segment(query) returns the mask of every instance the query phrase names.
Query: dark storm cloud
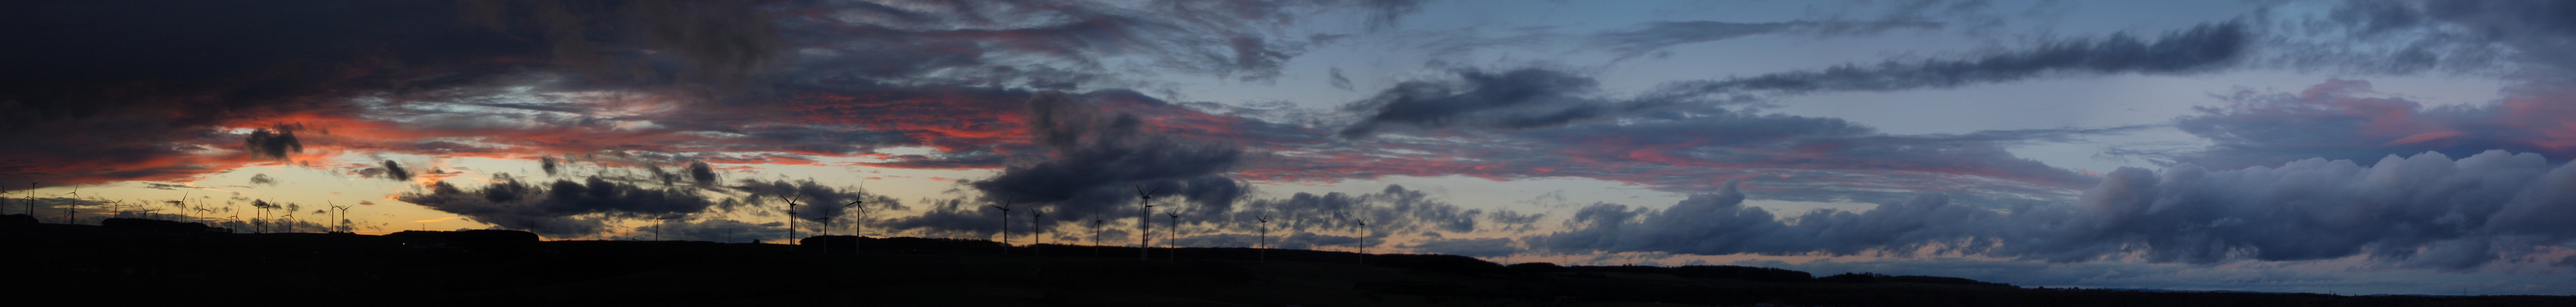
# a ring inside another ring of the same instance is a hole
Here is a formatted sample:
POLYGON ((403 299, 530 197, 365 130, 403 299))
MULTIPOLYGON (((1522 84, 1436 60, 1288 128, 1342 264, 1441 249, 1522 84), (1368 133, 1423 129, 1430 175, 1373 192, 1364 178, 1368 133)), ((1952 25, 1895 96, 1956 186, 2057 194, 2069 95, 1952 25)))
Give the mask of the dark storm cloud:
POLYGON ((1448 203, 1419 190, 1408 189, 1398 185, 1390 185, 1376 193, 1355 194, 1335 193, 1320 194, 1299 193, 1283 198, 1256 199, 1245 202, 1238 210, 1217 218, 1183 219, 1184 223, 1195 225, 1206 223, 1236 232, 1257 232, 1262 225, 1256 221, 1266 217, 1274 235, 1295 232, 1325 232, 1373 237, 1426 232, 1464 233, 1486 231, 1512 231, 1526 229, 1543 215, 1522 213, 1507 209, 1471 209, 1448 203))
POLYGON ((1665 85, 1666 95, 1693 96, 1729 96, 1763 94, 1797 94, 1818 92, 1879 91, 1944 88, 1978 84, 2017 81, 2043 77, 2127 74, 2183 74, 2213 71, 2232 64, 2250 49, 2254 35, 2240 23, 2229 22, 2200 25, 2163 34, 2149 41, 2124 32, 2100 37, 2077 38, 2043 43, 2032 48, 1964 59, 1930 60, 1912 62, 1892 61, 1871 65, 1844 65, 1818 70, 1777 73, 1726 79, 1678 82, 1665 85))
MULTIPOLYGON (((1982 205, 2013 198, 2063 198, 2099 179, 2010 154, 2008 147, 2028 144, 2082 142, 2088 137, 2131 133, 2155 126, 1995 130, 1958 134, 1895 135, 1835 118, 1761 114, 1717 108, 1671 108, 1621 117, 1618 122, 1577 122, 1545 129, 1461 130, 1438 132, 1439 138, 1357 138, 1353 145, 1300 147, 1294 158, 1263 159, 1242 172, 1258 178, 1371 178, 1388 175, 1431 176, 1460 174, 1502 180, 1545 177, 1581 177, 1645 184, 1665 191, 1706 191, 1727 178, 1769 178, 1793 180, 1765 185, 1765 198, 1816 201, 1854 200, 1872 202, 1902 201, 1915 191, 1953 192, 1982 205), (1956 175, 1969 175, 1998 180, 1959 180, 1956 175)), ((1555 114, 1628 108, 1569 95, 1470 93, 1415 100, 1416 94, 1381 105, 1355 104, 1392 111, 1408 106, 1424 109, 1520 109, 1519 114, 1555 114), (1528 101, 1589 101, 1593 104, 1532 102, 1528 101)), ((1531 117, 1496 110, 1460 113, 1394 111, 1381 113, 1376 125, 1486 125, 1531 117)), ((1535 71, 1529 75, 1568 79, 1555 84, 1581 84, 1578 77, 1535 71)), ((1498 88, 1536 89, 1542 86, 1506 86, 1494 81, 1481 83, 1498 88)), ((1372 124, 1363 122, 1343 132, 1367 131, 1372 124)))
POLYGON ((546 175, 551 176, 559 174, 559 167, 556 159, 551 156, 542 156, 540 159, 540 168, 546 175))
POLYGON ((382 164, 383 173, 388 179, 396 181, 410 181, 413 175, 410 171, 406 170, 393 160, 385 160, 382 164))
POLYGON ((1299 14, 1357 9, 1376 23, 1391 24, 1399 17, 1419 10, 1416 1, 1165 1, 1130 7, 1087 1, 971 1, 921 3, 899 6, 860 2, 800 6, 795 8, 819 13, 788 19, 788 35, 829 51, 804 55, 809 62, 798 75, 845 76, 913 83, 969 84, 1062 90, 1121 86, 1134 81, 1117 75, 1128 71, 1116 57, 1133 57, 1143 68, 1260 82, 1276 78, 1285 62, 1317 44, 1317 40, 1270 37, 1275 28, 1301 23, 1299 14))
POLYGON ((285 1, 279 2, 29 1, 1 4, 0 45, 39 47, 0 49, 0 142, 52 149, 0 153, 0 159, 33 164, 0 166, 0 179, 48 178, 52 184, 83 184, 122 180, 183 180, 247 164, 282 159, 299 147, 329 146, 296 129, 267 129, 306 120, 344 118, 365 113, 369 107, 355 103, 359 97, 395 98, 485 83, 497 77, 533 74, 576 74, 589 85, 675 84, 661 80, 738 80, 764 63, 755 54, 775 54, 774 45, 741 43, 776 35, 754 25, 767 24, 751 6, 712 2, 558 3, 476 3, 482 10, 461 8, 453 1, 285 1), (204 154, 190 148, 226 148, 230 144, 246 145, 239 154, 204 154), (225 131, 258 128, 247 136, 225 131))
POLYGON ((1868 34, 1901 28, 1938 29, 1942 27, 1942 23, 1919 21, 1899 21, 1891 20, 1874 22, 1827 22, 1805 21, 1750 23, 1707 21, 1651 22, 1628 29, 1601 32, 1593 35, 1591 40, 1609 50, 1622 54, 1622 58, 1635 57, 1678 45, 1731 39, 1755 35, 1788 32, 1816 32, 1846 34, 1868 34))
POLYGON ((1344 137, 1366 137, 1388 124, 1425 128, 1440 128, 1452 126, 1487 127, 1513 129, 1555 126, 1574 120, 1608 115, 1607 103, 1577 96, 1595 91, 1598 83, 1593 79, 1551 70, 1521 69, 1497 73, 1468 70, 1457 72, 1459 80, 1452 82, 1426 80, 1399 83, 1373 97, 1344 106, 1344 110, 1363 114, 1364 118, 1339 132, 1344 137))
POLYGON ((703 162, 691 162, 686 169, 688 175, 694 183, 702 185, 712 184, 716 182, 717 178, 716 174, 709 165, 703 162))
POLYGON ((2560 163, 2576 157, 2576 129, 2562 125, 2564 119, 2576 115, 2574 92, 2543 86, 2524 86, 2508 90, 2509 98, 2489 103, 2430 107, 2407 98, 2375 92, 2367 81, 2331 80, 2297 93, 2261 93, 2248 90, 2221 97, 2225 105, 2196 108, 2197 114, 2176 118, 2173 126, 2211 142, 2212 146, 2196 150, 2135 150, 2104 153, 2110 156, 2145 158, 2163 165, 2182 161, 2221 170, 2273 165, 2312 158, 2370 161, 2382 156, 2437 152, 2460 157, 2490 150, 2536 153, 2560 163))
POLYGON ((259 129, 252 132, 249 136, 244 138, 243 147, 255 159, 289 160, 293 154, 302 152, 304 147, 294 134, 295 127, 289 126, 282 126, 271 129, 259 129))
POLYGON ((1098 106, 1060 93, 1050 92, 1038 94, 1026 102, 1029 134, 1035 142, 1053 151, 1051 158, 1033 164, 1009 167, 995 177, 966 183, 997 201, 1010 198, 1029 203, 1050 204, 1067 212, 1097 212, 1122 209, 1113 208, 1135 198, 1135 189, 1160 190, 1157 197, 1180 197, 1198 206, 1194 210, 1225 212, 1246 191, 1240 182, 1221 175, 1242 158, 1242 150, 1232 146, 1201 143, 1144 130, 1147 123, 1131 114, 1101 115, 1098 106))
MULTIPOLYGON (((1343 107, 1358 114, 1363 118, 1340 131, 1343 138, 1363 137, 1390 127, 1520 129, 1556 127, 1574 123, 1702 108, 1713 103, 1702 98, 1713 96, 1721 101, 1746 101, 1764 99, 1760 96, 1849 91, 1886 91, 1952 87, 2047 77, 2135 73, 2176 74, 2212 71, 2233 63, 2248 47, 2251 34, 2238 23, 2217 23, 2171 32, 2149 41, 2125 33, 2048 42, 2029 49, 2008 51, 1974 58, 1907 62, 1890 61, 1876 65, 1844 65, 1820 70, 1777 73, 1729 79, 1669 83, 1651 95, 1622 100, 1596 97, 1597 83, 1590 78, 1550 70, 1524 69, 1500 72, 1461 70, 1456 81, 1432 80, 1402 82, 1372 97, 1343 107)), ((1607 34, 1615 39, 1643 44, 1672 38, 1674 30, 1648 30, 1607 34)))
POLYGON ((687 188, 658 188, 614 182, 606 178, 592 177, 584 181, 558 180, 548 183, 524 183, 502 172, 491 179, 492 184, 477 188, 461 189, 445 182, 433 184, 428 192, 404 192, 395 199, 505 228, 530 231, 550 237, 577 237, 593 235, 612 230, 611 224, 620 221, 706 212, 717 204, 687 188))
POLYGON ((1878 253, 1905 256, 1924 250, 2063 262, 2103 260, 2133 255, 2149 261, 2205 264, 2244 260, 2281 261, 2330 259, 2359 255, 2400 266, 2464 270, 2576 240, 2576 228, 2546 221, 2576 218, 2576 210, 2563 205, 2576 200, 2566 187, 2576 184, 2576 167, 2554 166, 2538 155, 2492 151, 2456 160, 2434 152, 2408 158, 2388 157, 2368 168, 2346 160, 2308 159, 2277 168, 2213 171, 2184 163, 2159 173, 2133 168, 2120 169, 2069 205, 2026 204, 2001 211, 1953 204, 1936 193, 1858 213, 1823 209, 1779 220, 1764 210, 1741 205, 1745 196, 1730 185, 1718 194, 1696 195, 1662 211, 1607 203, 1585 207, 1566 222, 1570 230, 1526 239, 1534 248, 1562 252, 1661 252, 1695 254, 1848 255, 1878 253))
POLYGON ((2342 3, 2322 20, 2294 19, 2290 21, 2331 41, 2320 43, 2282 43, 2276 60, 2262 61, 2304 69, 2333 68, 2380 74, 2479 74, 2500 72, 2507 82, 2502 100, 2465 105, 2430 106, 2403 96, 2375 92, 2367 81, 2333 79, 2297 93, 2264 93, 2247 90, 2219 97, 2226 104, 2195 109, 2199 113, 2174 119, 2175 126, 2213 144, 2200 149, 2155 149, 2123 148, 2104 156, 2137 157, 2164 164, 2183 162, 2219 169, 2275 165, 2311 158, 2370 161, 2382 156, 2437 152, 2459 157, 2493 149, 2536 153, 2557 162, 2576 159, 2576 130, 2558 124, 2576 112, 2569 106, 2576 98, 2565 72, 2576 71, 2576 62, 2552 55, 2576 51, 2576 23, 2560 17, 2576 15, 2576 5, 2544 1, 2451 1, 2417 2, 2352 1, 2342 3))
MULTIPOLYGON (((952 199, 927 202, 922 206, 924 210, 916 215, 892 218, 879 224, 890 232, 907 233, 914 233, 918 235, 978 238, 986 238, 999 234, 1002 229, 1005 218, 1002 211, 990 208, 981 203, 975 203, 960 199, 952 199)), ((1014 233, 1025 233, 1029 228, 1023 219, 1020 223, 1013 223, 1014 233)))
MULTIPOLYGON (((1250 199, 1229 207, 1194 207, 1170 211, 1182 213, 1176 228, 1170 216, 1158 212, 1152 215, 1154 243, 1204 247, 1247 246, 1257 243, 1264 224, 1257 221, 1267 218, 1271 243, 1282 248, 1304 248, 1314 246, 1352 246, 1365 236, 1372 243, 1392 235, 1431 232, 1465 233, 1495 231, 1530 231, 1545 215, 1523 213, 1507 209, 1469 209, 1437 199, 1425 192, 1392 185, 1377 193, 1351 194, 1337 193, 1319 194, 1299 193, 1284 198, 1250 199)), ((930 202, 919 215, 894 218, 870 225, 890 231, 949 236, 988 237, 998 234, 1002 226, 1002 211, 986 207, 999 204, 957 199, 930 202)), ((1039 207, 1023 200, 1009 218, 1015 238, 1033 231, 1027 210, 1049 210, 1042 227, 1059 237, 1088 237, 1095 218, 1104 222, 1099 227, 1114 234, 1125 234, 1106 238, 1133 242, 1137 211, 1109 209, 1093 213, 1054 207, 1039 207)))
POLYGON ((744 199, 726 202, 724 206, 728 208, 747 206, 764 209, 753 209, 758 215, 765 216, 788 209, 783 201, 791 201, 797 203, 792 216, 801 221, 811 221, 816 218, 829 217, 843 224, 855 221, 869 223, 886 218, 885 210, 909 210, 900 201, 881 194, 870 193, 853 187, 832 187, 820 185, 813 180, 787 181, 782 180, 765 182, 745 179, 727 187, 742 194, 744 199), (865 221, 860 220, 861 209, 870 214, 865 221), (851 205, 855 201, 860 201, 858 205, 851 205))
POLYGON ((2568 22, 2570 16, 2576 16, 2576 5, 2553 1, 2344 1, 2321 19, 2286 18, 2285 28, 2301 30, 2323 38, 2314 42, 2291 41, 2283 43, 2287 49, 2262 62, 2301 68, 2340 68, 2361 72, 2399 74, 2504 72, 2517 75, 2534 76, 2576 69, 2576 61, 2552 55, 2576 50, 2576 23, 2568 22))

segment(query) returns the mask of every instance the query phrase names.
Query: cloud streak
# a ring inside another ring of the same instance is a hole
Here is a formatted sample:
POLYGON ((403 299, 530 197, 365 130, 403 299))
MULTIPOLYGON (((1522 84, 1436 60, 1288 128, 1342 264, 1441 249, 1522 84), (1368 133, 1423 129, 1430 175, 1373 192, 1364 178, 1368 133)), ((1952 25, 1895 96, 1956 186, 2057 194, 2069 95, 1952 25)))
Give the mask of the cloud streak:
POLYGON ((1537 249, 1559 252, 1660 252, 1690 254, 1842 255, 1881 254, 1907 256, 1922 252, 1994 256, 2061 262, 2133 259, 2154 262, 2209 264, 2243 261, 2319 260, 2358 256, 2401 267, 2466 270, 2576 240, 2576 229, 2543 221, 2576 216, 2565 204, 2575 201, 2576 167, 2550 164, 2542 156, 2491 151, 2455 160, 2436 152, 2406 158, 2388 156, 2371 167, 2344 160, 2307 159, 2276 168, 2213 171, 2188 163, 2157 172, 2124 167, 2068 205, 2021 205, 2003 211, 1956 205, 1936 193, 1862 212, 1821 210, 1780 219, 1765 211, 1741 205, 1745 196, 1730 184, 1721 193, 1696 195, 1662 211, 1606 203, 1585 207, 1567 221, 1568 231, 1526 238, 1537 249))

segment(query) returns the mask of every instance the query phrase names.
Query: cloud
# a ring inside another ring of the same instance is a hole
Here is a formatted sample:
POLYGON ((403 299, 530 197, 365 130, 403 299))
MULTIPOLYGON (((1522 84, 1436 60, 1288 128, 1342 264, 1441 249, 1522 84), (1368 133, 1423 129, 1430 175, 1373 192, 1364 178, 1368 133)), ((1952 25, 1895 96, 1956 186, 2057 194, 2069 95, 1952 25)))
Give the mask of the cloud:
POLYGON ((1132 6, 1088 1, 961 1, 896 6, 861 2, 808 5, 795 8, 816 13, 791 20, 790 37, 813 41, 817 51, 806 53, 808 75, 838 75, 934 84, 976 84, 1056 90, 1070 90, 1131 83, 1118 75, 1126 68, 1143 68, 1248 81, 1264 81, 1276 78, 1287 61, 1315 45, 1316 41, 1271 37, 1265 29, 1301 23, 1300 13, 1357 10, 1369 15, 1375 24, 1391 24, 1399 17, 1419 9, 1416 1, 1166 2, 1132 6))
POLYGON ((1253 199, 1243 203, 1237 210, 1216 218, 1184 219, 1185 223, 1196 225, 1204 223, 1233 232, 1249 233, 1259 231, 1258 219, 1267 218, 1273 234, 1315 232, 1332 232, 1371 237, 1430 232, 1468 233, 1472 232, 1524 230, 1541 218, 1543 214, 1526 214, 1507 209, 1466 208, 1437 199, 1420 190, 1408 189, 1400 185, 1389 185, 1376 193, 1353 194, 1337 193, 1316 194, 1298 193, 1282 198, 1253 199))
POLYGON ((272 177, 271 177, 266 174, 256 174, 248 180, 250 185, 257 185, 274 186, 278 185, 278 181, 272 177))
POLYGON ((1350 79, 1343 75, 1343 71, 1337 67, 1333 67, 1328 70, 1328 77, 1329 85, 1342 90, 1352 90, 1354 89, 1350 79))
MULTIPOLYGON (((2277 16, 2281 29, 2307 34, 2273 43, 2280 47, 2257 63, 2304 69, 2329 68, 2361 73, 2386 74, 2505 74, 2521 77, 2554 78, 2550 75, 2576 69, 2576 61, 2547 55, 2576 50, 2576 25, 2567 24, 2560 16, 2576 7, 2563 3, 2548 2, 2475 0, 2402 2, 2342 1, 2322 16, 2277 16)), ((2289 12, 2270 12, 2285 15, 2289 12)))
POLYGON ((1517 129, 1558 126, 1574 120, 1601 116, 1611 112, 1602 102, 1576 97, 1597 89, 1597 82, 1592 79, 1551 70, 1520 69, 1505 72, 1491 73, 1473 70, 1457 71, 1457 82, 1411 81, 1399 83, 1373 97, 1343 106, 1344 110, 1363 114, 1364 118, 1339 132, 1345 138, 1365 137, 1390 124, 1424 128, 1459 126, 1517 129))
POLYGON ((703 162, 691 162, 686 169, 688 176, 694 182, 702 185, 716 182, 717 178, 715 173, 712 170, 709 165, 703 162))
MULTIPOLYGON (((1798 71, 1723 79, 1671 82, 1643 96, 1621 99, 1596 96, 1597 84, 1590 78, 1550 70, 1522 69, 1500 72, 1459 69, 1457 81, 1427 80, 1402 82, 1370 98, 1343 107, 1363 118, 1340 131, 1344 138, 1364 137, 1391 126, 1431 129, 1462 127, 1493 129, 1533 129, 1734 103, 1758 101, 1773 96, 1824 92, 1887 91, 1952 87, 2049 77, 2124 74, 2187 74, 2214 71, 2234 65, 2251 46, 2254 34, 2240 23, 2208 23, 2164 34, 2150 41, 2125 33, 2049 41, 2030 48, 1995 52, 1971 58, 1884 62, 1876 65, 1841 65, 1820 70, 1798 71)), ((1595 37, 1631 55, 1671 45, 1780 31, 1799 27, 1854 24, 1802 22, 1754 24, 1713 22, 1653 23, 1638 29, 1606 32, 1595 37)), ((1861 28, 1864 32, 1893 27, 1929 25, 1921 21, 1885 21, 1861 28)))
POLYGON ((2187 162, 2219 169, 2272 165, 2310 158, 2338 160, 2366 160, 2382 156, 2432 151, 2453 155, 2468 155, 2492 149, 2536 153, 2562 163, 2576 156, 2576 128, 2563 125, 2560 119, 2576 115, 2576 108, 2566 103, 2576 92, 2535 87, 2511 91, 2511 96, 2493 103, 2432 107, 2401 97, 2374 92, 2369 81, 2331 80, 2297 93, 2260 93, 2248 90, 2221 97, 2225 105, 2196 108, 2197 114, 2175 118, 2174 126, 2215 144, 2200 151, 2143 156, 2163 162, 2187 162))
POLYGON ((1652 104, 1606 102, 1581 95, 1592 79, 1552 71, 1529 69, 1498 73, 1464 71, 1460 83, 1410 83, 1348 108, 1375 112, 1341 131, 1344 135, 1386 133, 1390 136, 1346 138, 1339 143, 1285 147, 1237 172, 1253 179, 1292 180, 1458 175, 1504 180, 1546 177, 1579 177, 1645 184, 1664 191, 1707 191, 1726 179, 1754 178, 1795 179, 1764 185, 1766 198, 1820 201, 1851 200, 1878 202, 1901 201, 1915 191, 1955 192, 1983 203, 2000 199, 2064 199, 2099 179, 2010 154, 2005 148, 2029 144, 2080 142, 2094 136, 2132 133, 2155 126, 1995 130, 1958 134, 1895 135, 1835 118, 1764 114, 1720 108, 1666 108, 1618 116, 1616 121, 1556 121, 1584 117, 1564 114, 1613 114, 1652 104), (1488 129, 1410 130, 1410 128, 1473 127, 1488 129), (1959 180, 1958 175, 1977 176, 1975 180, 1959 180), (1417 91, 1407 87, 1439 89, 1417 91))
MULTIPOLYGON (((889 219, 880 224, 891 232, 910 232, 925 236, 939 236, 981 238, 987 238, 1000 233, 1005 219, 999 210, 990 209, 979 203, 971 203, 965 200, 951 199, 928 202, 923 205, 924 209, 920 214, 889 219)), ((1015 227, 1014 233, 1025 233, 1027 229, 1024 222, 1015 227)))
POLYGON ((396 162, 392 160, 385 160, 382 165, 384 172, 388 179, 407 182, 411 180, 412 176, 411 172, 403 168, 396 162))
POLYGON ((1585 207, 1567 221, 1567 231, 1527 238, 1533 248, 1561 252, 1663 252, 1689 254, 1852 255, 1871 253, 1905 256, 1921 251, 2065 262, 2134 258, 2150 262, 2208 264, 2247 260, 2274 261, 2316 260, 2358 256, 2397 266, 2462 271, 2576 240, 2576 229, 2543 221, 2576 217, 2576 210, 2558 204, 2576 202, 2576 193, 2562 192, 2576 183, 2576 167, 2553 166, 2540 155, 2491 151, 2456 160, 2435 152, 2407 158, 2388 156, 2369 168, 2347 160, 2308 159, 2273 168, 2213 171, 2186 163, 2159 172, 2121 168, 2070 205, 2021 205, 2003 211, 1956 205, 1936 193, 1858 213, 1827 209, 1778 220, 1765 211, 1740 205, 1745 196, 1731 184, 1719 193, 1696 195, 1662 211, 1607 203, 1585 207))
POLYGON ((364 118, 385 102, 532 75, 581 75, 585 86, 699 83, 663 81, 735 79, 763 65, 755 54, 775 54, 774 45, 745 42, 778 37, 750 4, 704 2, 579 4, 582 8, 483 1, 485 12, 531 12, 526 15, 470 14, 456 2, 424 1, 352 3, 325 1, 143 5, 121 1, 11 4, 9 12, 42 12, 18 21, 34 30, 0 33, 0 44, 51 47, 13 50, 0 57, 0 123, 0 142, 54 150, 0 153, 0 160, 29 161, 33 167, 0 167, 0 179, 44 178, 52 184, 90 184, 126 180, 179 181, 257 163, 327 157, 298 155, 307 150, 339 149, 324 135, 339 127, 303 125, 304 121, 364 118), (458 24, 459 19, 477 20, 481 27, 458 24), (582 29, 548 28, 575 25, 582 29))
POLYGON ((254 158, 283 160, 287 159, 293 154, 300 153, 304 148, 294 134, 295 127, 289 126, 283 126, 271 129, 259 129, 254 131, 243 140, 245 150, 254 158))
POLYGON ((445 182, 432 183, 428 192, 407 192, 397 195, 395 199, 509 229, 526 230, 550 237, 580 237, 599 234, 610 229, 610 224, 617 221, 706 212, 718 204, 698 194, 695 189, 672 187, 656 188, 612 181, 602 177, 591 177, 584 181, 558 180, 548 183, 524 183, 504 173, 495 173, 489 185, 470 189, 461 189, 445 182))
POLYGON ((559 174, 559 166, 555 158, 551 156, 540 156, 540 168, 546 175, 551 176, 559 174))
POLYGON ((1679 97, 1865 91, 1885 91, 1944 88, 2057 76, 2080 76, 2126 74, 2183 74, 2207 72, 2228 67, 2248 52, 2254 36, 2243 24, 2227 22, 2207 24, 2165 33, 2150 41, 2123 32, 2100 37, 2074 38, 2043 43, 2031 48, 1962 59, 1928 60, 1912 62, 1890 61, 1872 65, 1845 65, 1819 70, 1776 73, 1725 79, 1676 82, 1665 86, 1660 94, 1679 97))
POLYGON ((1795 263, 1772 260, 1749 260, 1730 263, 1736 265, 1780 268, 1805 271, 1822 275, 1850 272, 1873 272, 1885 274, 1961 277, 1982 281, 2008 283, 2023 287, 2139 289, 2202 291, 2240 291, 2338 293, 2345 295, 2395 294, 2400 295, 2476 295, 2568 293, 2566 280, 2548 278, 2554 274, 2458 274, 2409 269, 2349 270, 2350 264, 2330 260, 2295 262, 2245 262, 2215 265, 2120 262, 2053 263, 2028 261, 1962 258, 1931 258, 1848 261, 1815 261, 1795 263))
MULTIPOLYGON (((725 201, 721 206, 728 209, 755 207, 786 209, 782 200, 798 203, 789 217, 800 221, 811 222, 818 218, 830 218, 835 225, 847 225, 854 222, 876 227, 889 217, 887 211, 902 211, 911 209, 899 200, 880 194, 871 193, 854 187, 839 188, 820 185, 813 180, 787 181, 782 180, 766 182, 744 179, 726 188, 741 193, 742 199, 725 201)), ((760 216, 771 216, 771 212, 780 212, 769 209, 753 209, 760 216)))
POLYGON ((1044 204, 1063 212, 1118 212, 1126 209, 1112 206, 1127 204, 1135 189, 1160 190, 1160 196, 1185 198, 1199 209, 1223 213, 1246 192, 1241 183, 1221 175, 1241 159, 1241 148, 1173 137, 1146 130, 1148 124, 1134 114, 1099 115, 1099 107, 1058 92, 1041 93, 1028 100, 1029 134, 1036 143, 1054 151, 1047 160, 1007 168, 994 177, 965 183, 988 196, 1044 204))
POLYGON ((1621 54, 1621 58, 1631 58, 1678 45, 1731 39, 1763 34, 1794 32, 1847 34, 1871 34, 1899 28, 1938 29, 1944 25, 1938 22, 1886 20, 1869 22, 1833 22, 1803 21, 1747 23, 1709 21, 1649 22, 1627 29, 1600 32, 1592 35, 1591 41, 1608 50, 1621 54))

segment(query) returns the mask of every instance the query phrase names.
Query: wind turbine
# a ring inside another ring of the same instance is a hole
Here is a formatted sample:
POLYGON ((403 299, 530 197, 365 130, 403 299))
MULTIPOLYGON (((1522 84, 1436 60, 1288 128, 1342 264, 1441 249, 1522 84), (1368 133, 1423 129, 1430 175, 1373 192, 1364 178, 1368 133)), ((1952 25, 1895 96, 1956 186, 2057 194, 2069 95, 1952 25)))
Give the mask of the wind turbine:
POLYGON ((30 194, 25 200, 25 204, 28 215, 32 218, 36 217, 35 204, 35 199, 33 191, 42 181, 30 181, 30 190, 24 191, 30 194))
POLYGON ((207 214, 211 217, 211 214, 215 213, 212 210, 206 209, 202 207, 197 207, 199 208, 192 208, 192 209, 202 213, 207 214))
POLYGON ((654 226, 655 234, 654 241, 661 241, 659 238, 662 232, 663 225, 668 223, 662 221, 671 218, 670 216, 658 216, 654 218, 657 222, 654 226))
MULTIPOLYGON (((17 194, 17 192, 9 192, 5 191, 5 187, 0 187, 0 194, 17 194)), ((5 204, 5 200, 0 200, 0 206, 4 206, 5 204)), ((32 212, 30 213, 31 217, 32 217, 32 212)))
POLYGON ((294 227, 292 219, 294 215, 293 211, 288 211, 288 213, 279 217, 279 219, 289 220, 285 223, 286 227, 286 233, 293 233, 294 227))
POLYGON ((35 203, 35 199, 33 190, 37 188, 41 181, 30 181, 30 186, 29 190, 21 191, 30 194, 24 201, 28 215, 32 218, 36 216, 34 207, 35 203))
POLYGON ((1360 250, 1358 263, 1364 265, 1365 265, 1365 257, 1369 254, 1365 253, 1368 246, 1366 242, 1369 235, 1367 225, 1364 220, 1353 219, 1361 228, 1362 232, 1357 241, 1356 245, 1359 245, 1360 250))
MULTIPOLYGON (((1166 215, 1170 217, 1172 221, 1172 229, 1173 233, 1172 237, 1178 237, 1181 225, 1177 223, 1177 219, 1180 215, 1176 212, 1167 212, 1166 215)), ((1166 239, 1167 248, 1167 252, 1170 256, 1172 262, 1177 262, 1177 246, 1171 243, 1169 238, 1166 239)))
POLYGON ((353 206, 337 206, 336 203, 330 202, 326 200, 326 204, 330 205, 330 208, 333 208, 334 212, 339 214, 339 221, 344 231, 350 232, 354 233, 354 229, 348 225, 349 223, 346 217, 348 213, 346 212, 353 206))
POLYGON ((860 228, 867 217, 865 206, 863 206, 864 194, 862 194, 849 203, 844 205, 843 208, 857 207, 861 216, 858 221, 852 221, 853 227, 853 255, 856 255, 860 250, 858 237, 861 232, 860 228))
MULTIPOLYGON (((77 214, 77 204, 73 205, 65 206, 65 213, 70 224, 78 225, 77 214)), ((92 197, 92 203, 102 203, 107 201, 102 198, 92 197)))
POLYGON ((789 248, 789 252, 793 253, 796 246, 795 235, 795 218, 793 208, 798 204, 789 199, 786 195, 782 195, 778 198, 787 203, 786 219, 789 225, 788 230, 790 236, 786 239, 789 248))
MULTIPOLYGON (((225 212, 233 214, 226 217, 230 227, 234 227, 247 228, 238 221, 238 212, 233 202, 227 200, 227 207, 225 212)), ((237 231, 247 229, 234 229, 237 231)))
POLYGON ((1032 255, 1043 256, 1041 248, 1044 243, 1043 211, 1032 209, 1033 222, 1031 224, 1033 240, 1037 242, 1032 244, 1032 255))
MULTIPOLYGON (((72 205, 66 205, 66 224, 76 224, 75 215, 71 210, 76 204, 72 205)), ((71 192, 57 195, 72 195, 76 202, 78 196, 78 187, 76 184, 71 192)), ((33 216, 31 212, 31 217, 33 216)))
POLYGON ((185 200, 193 190, 189 191, 184 191, 182 198, 167 201, 163 201, 167 204, 181 209, 181 214, 185 215, 187 211, 188 207, 185 200))
POLYGON ((824 226, 818 228, 818 235, 825 238, 824 244, 820 253, 827 254, 830 249, 829 243, 831 241, 827 232, 830 228, 829 222, 833 217, 828 216, 813 218, 819 222, 822 222, 824 226))
POLYGON ((1100 218, 1098 212, 1095 212, 1095 221, 1094 225, 1095 236, 1093 241, 1091 241, 1095 248, 1095 256, 1100 256, 1102 243, 1101 240, 1101 233, 1102 227, 1105 223, 1105 220, 1100 218))
POLYGON ((264 200, 255 200, 252 205, 256 208, 260 210, 259 217, 253 223, 259 226, 259 233, 267 233, 269 229, 267 227, 271 222, 267 215, 270 209, 277 207, 275 205, 264 202, 264 200))
POLYGON ((1143 206, 1144 210, 1140 211, 1140 255, 1140 260, 1149 260, 1150 244, 1150 217, 1152 209, 1154 206, 1151 202, 1151 194, 1154 192, 1159 192, 1159 187, 1151 192, 1147 191, 1140 186, 1136 186, 1140 202, 1143 206))
POLYGON ((1005 204, 998 206, 988 205, 988 206, 1002 211, 1001 217, 1002 225, 1002 254, 1007 256, 1009 244, 1008 239, 1008 223, 1009 211, 1013 210, 1009 206, 1013 205, 1011 200, 1006 200, 1005 204))
POLYGON ((1262 215, 1255 218, 1260 222, 1260 238, 1259 243, 1260 247, 1256 249, 1258 256, 1258 263, 1266 263, 1266 251, 1268 248, 1266 241, 1266 234, 1267 228, 1266 224, 1268 221, 1266 215, 1262 215))

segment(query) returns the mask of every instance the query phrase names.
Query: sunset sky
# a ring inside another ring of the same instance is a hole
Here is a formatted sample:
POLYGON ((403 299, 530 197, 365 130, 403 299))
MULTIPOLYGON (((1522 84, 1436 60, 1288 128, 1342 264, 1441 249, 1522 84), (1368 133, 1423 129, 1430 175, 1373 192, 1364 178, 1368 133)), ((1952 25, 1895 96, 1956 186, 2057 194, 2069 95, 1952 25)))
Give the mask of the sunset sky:
POLYGON ((551 240, 770 240, 815 233, 1001 239, 1001 205, 1012 205, 1011 240, 1134 245, 1145 230, 1159 246, 1246 247, 1268 242, 1278 248, 1468 255, 1503 262, 1765 266, 1811 271, 1953 276, 2028 286, 2401 294, 2576 294, 2576 94, 2576 3, 2557 1, 1077 1, 712 1, 620 3, 501 1, 40 1, 0 4, 0 98, 1 212, 93 224, 115 214, 208 221, 247 232, 349 228, 356 233, 497 228, 533 231, 551 240), (1141 228, 1138 189, 1153 192, 1151 229, 1141 228))

